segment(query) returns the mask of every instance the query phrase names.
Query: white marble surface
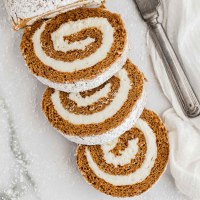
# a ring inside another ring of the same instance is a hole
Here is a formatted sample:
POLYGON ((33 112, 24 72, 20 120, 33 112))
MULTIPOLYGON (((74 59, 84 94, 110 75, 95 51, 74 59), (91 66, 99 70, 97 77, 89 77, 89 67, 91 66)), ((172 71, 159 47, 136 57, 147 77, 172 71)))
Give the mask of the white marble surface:
MULTIPOLYGON (((27 200, 80 200, 78 199, 86 200, 90 199, 101 200, 107 200, 116 199, 105 195, 97 191, 88 185, 83 179, 77 170, 74 156, 76 145, 67 141, 54 130, 47 122, 40 110, 41 97, 45 87, 40 83, 30 74, 25 66, 19 51, 20 38, 23 32, 12 32, 8 23, 3 5, 3 0, 0 0, 0 100, 0 198, 8 200, 14 199, 27 200)), ((130 47, 131 47, 130 57, 134 63, 136 63, 145 74, 148 80, 147 86, 148 94, 148 102, 147 107, 152 109, 160 114, 170 106, 162 92, 154 75, 146 46, 146 34, 147 28, 141 19, 132 0, 108 0, 108 9, 122 14, 124 20, 128 31, 130 47)), ((134 198, 140 200, 155 200, 159 199, 166 200, 184 200, 187 198, 179 193, 168 168, 158 183, 149 191, 138 197, 134 198)))

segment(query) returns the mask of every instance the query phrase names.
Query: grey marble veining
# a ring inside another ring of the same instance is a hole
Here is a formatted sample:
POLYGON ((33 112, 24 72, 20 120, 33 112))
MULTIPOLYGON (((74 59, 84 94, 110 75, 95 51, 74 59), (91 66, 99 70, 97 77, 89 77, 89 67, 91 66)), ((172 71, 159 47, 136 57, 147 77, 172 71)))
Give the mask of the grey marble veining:
POLYGON ((20 143, 17 137, 14 126, 11 114, 7 105, 6 104, 5 100, 0 95, 0 112, 2 112, 4 116, 7 121, 9 127, 8 131, 9 135, 9 146, 12 153, 16 161, 15 171, 15 175, 8 188, 4 188, 0 193, 0 199, 3 200, 9 200, 20 199, 22 196, 29 188, 35 190, 37 186, 32 178, 29 173, 27 167, 29 164, 29 162, 21 148, 20 143))

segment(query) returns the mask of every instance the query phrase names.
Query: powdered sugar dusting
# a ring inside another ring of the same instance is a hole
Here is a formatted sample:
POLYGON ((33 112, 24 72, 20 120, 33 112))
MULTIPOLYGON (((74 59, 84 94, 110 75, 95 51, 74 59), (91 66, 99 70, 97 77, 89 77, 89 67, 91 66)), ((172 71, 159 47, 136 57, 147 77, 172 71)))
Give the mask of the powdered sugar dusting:
POLYGON ((63 84, 51 82, 51 81, 40 76, 36 76, 37 79, 44 84, 49 86, 50 87, 60 91, 68 92, 69 93, 73 92, 76 93, 92 89, 99 86, 105 82, 109 79, 122 68, 127 60, 128 56, 128 49, 129 51, 128 44, 127 44, 123 53, 117 60, 116 62, 111 65, 109 69, 105 71, 101 74, 95 78, 90 80, 86 80, 80 81, 73 83, 65 83, 63 84))
MULTIPOLYGON (((1 45, 0 52, 0 94, 5 100, 12 115, 12 119, 15 126, 17 136, 20 142, 20 146, 30 162, 28 169, 37 186, 37 191, 28 190, 24 195, 20 197, 20 200, 72 200, 77 199, 86 200, 90 199, 101 200, 112 200, 115 198, 104 195, 86 184, 76 168, 74 155, 76 146, 64 139, 52 128, 44 118, 40 110, 40 103, 44 90, 44 86, 28 73, 27 69, 20 54, 19 45, 21 38, 21 32, 15 33, 11 31, 6 18, 6 14, 3 8, 3 1, 0 1, 0 41, 1 45), (40 198, 36 198, 36 192, 40 198)), ((133 49, 131 50, 130 57, 137 65, 141 66, 148 78, 151 73, 153 78, 151 64, 148 60, 145 44, 145 35, 146 29, 141 21, 139 21, 139 15, 135 9, 133 0, 109 0, 109 10, 121 13, 127 25, 130 45, 133 49), (139 57, 141 54, 141 60, 139 57)), ((0 116, 0 170, 1 174, 0 179, 0 191, 8 188, 14 174, 15 159, 8 146, 9 136, 5 119, 1 111, 0 116), (1 125, 5 123, 5 129, 1 125)), ((168 169, 160 180, 158 184, 153 187, 149 192, 134 198, 134 200, 152 200, 159 199, 166 200, 170 199, 183 200, 187 199, 177 191, 168 169)), ((148 97, 148 107, 160 113, 165 109, 167 104, 164 97, 160 96, 161 92, 158 84, 152 84, 150 79, 147 86, 150 90, 148 97)))
POLYGON ((115 128, 108 131, 101 135, 84 137, 74 136, 62 135, 66 138, 76 143, 87 145, 92 145, 103 144, 111 141, 118 137, 133 127, 133 126, 137 121, 142 113, 146 103, 146 94, 144 90, 142 95, 129 115, 123 122, 122 124, 115 128))
POLYGON ((77 4, 77 6, 80 6, 86 4, 100 4, 102 0, 4 0, 5 5, 8 13, 15 24, 18 24, 20 20, 24 20, 24 19, 36 17, 41 15, 53 12, 60 9, 64 7, 72 6, 73 4, 77 4))

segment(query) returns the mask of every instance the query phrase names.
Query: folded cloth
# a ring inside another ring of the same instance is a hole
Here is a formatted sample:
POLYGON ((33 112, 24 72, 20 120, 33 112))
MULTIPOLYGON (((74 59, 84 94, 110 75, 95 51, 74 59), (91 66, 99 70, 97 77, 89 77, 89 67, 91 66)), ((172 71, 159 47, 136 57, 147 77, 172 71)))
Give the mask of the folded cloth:
MULTIPOLYGON (((185 116, 181 108, 167 76, 162 62, 156 50, 152 40, 148 34, 147 41, 155 72, 164 93, 171 103, 173 108, 166 111, 163 115, 164 119, 169 131, 170 149, 170 164, 171 172, 175 180, 176 185, 181 192, 193 199, 200 199, 200 117, 190 119, 185 116)), ((163 2, 161 7, 163 19, 163 24, 167 32, 167 34, 177 54, 183 63, 185 71, 197 95, 198 99, 200 99, 200 89, 199 85, 200 83, 199 79, 200 75, 200 61, 199 57, 200 53, 200 27, 199 29, 200 21, 200 1, 192 0, 191 1, 185 0, 169 0, 164 2, 163 2)))
POLYGON ((170 130, 169 139, 171 151, 170 158, 170 164, 171 172, 174 178, 175 178, 175 182, 180 191, 193 199, 200 199, 200 141, 200 135, 197 129, 193 126, 191 126, 190 122, 187 122, 178 117, 176 113, 173 109, 170 109, 164 113, 164 117, 168 128, 170 130))

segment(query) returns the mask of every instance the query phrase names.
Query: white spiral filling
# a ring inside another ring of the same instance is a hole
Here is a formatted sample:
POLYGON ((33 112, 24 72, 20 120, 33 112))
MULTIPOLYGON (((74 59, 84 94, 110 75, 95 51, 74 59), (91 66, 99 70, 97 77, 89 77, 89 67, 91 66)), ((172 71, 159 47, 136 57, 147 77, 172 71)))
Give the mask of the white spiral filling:
POLYGON ((94 40, 89 37, 82 41, 76 42, 70 44, 66 41, 64 41, 64 36, 69 36, 78 32, 84 29, 97 27, 95 28, 99 29, 102 33, 102 43, 101 47, 97 49, 94 53, 87 57, 80 60, 76 60, 72 62, 66 62, 54 59, 46 55, 42 48, 40 39, 42 33, 45 29, 46 23, 44 22, 42 26, 35 32, 32 38, 34 49, 36 55, 40 60, 42 62, 46 65, 58 71, 65 72, 73 72, 79 70, 85 69, 93 66, 101 61, 107 57, 107 54, 110 50, 112 46, 114 39, 114 29, 111 25, 106 18, 99 18, 89 18, 85 19, 62 24, 56 31, 51 34, 51 39, 52 39, 55 50, 59 50, 65 52, 72 50, 79 49, 86 49, 84 48, 94 40))
MULTIPOLYGON (((59 91, 56 90, 51 96, 51 99, 55 109, 57 112, 63 119, 68 121, 74 124, 87 124, 100 123, 111 117, 117 113, 121 108, 127 99, 128 97, 129 91, 131 88, 131 82, 125 69, 123 69, 116 75, 120 80, 120 86, 117 92, 116 93, 114 98, 110 104, 103 110, 99 112, 88 115, 78 115, 70 112, 64 108, 61 102, 59 95, 59 91)), ((85 105, 90 104, 94 102, 97 102, 99 98, 104 97, 102 96, 106 94, 105 93, 110 91, 110 87, 108 91, 108 85, 107 87, 108 83, 100 92, 99 94, 93 95, 92 94, 91 99, 85 98, 87 99, 81 98, 76 98, 72 95, 76 103, 80 105, 85 105), (83 103, 79 102, 83 101, 83 103)))
POLYGON ((122 166, 131 162, 132 158, 136 155, 138 151, 138 147, 137 142, 138 144, 138 138, 134 139, 128 141, 128 146, 124 151, 120 151, 118 152, 122 155, 118 156, 115 156, 111 151, 116 145, 118 141, 118 138, 115 139, 115 140, 109 143, 108 143, 101 145, 101 147, 103 151, 104 156, 104 160, 109 164, 112 164, 117 167, 118 165, 122 166))
POLYGON ((86 46, 87 46, 91 43, 95 41, 94 38, 87 37, 86 39, 79 41, 78 41, 71 43, 70 44, 68 40, 64 40, 64 37, 60 37, 60 35, 54 34, 56 32, 54 32, 51 37, 52 37, 54 48, 57 51, 61 51, 67 53, 65 52, 76 50, 85 50, 86 46))
POLYGON ((76 103, 77 103, 78 107, 86 106, 91 105, 96 102, 98 102, 101 98, 106 97, 107 97, 109 92, 110 92, 111 88, 111 84, 109 83, 107 84, 100 90, 94 93, 93 95, 89 96, 88 96, 84 98, 79 94, 81 93, 70 93, 69 95, 69 99, 70 99, 76 103))
MULTIPOLYGON (((153 168, 157 155, 157 150, 156 137, 153 131, 145 121, 141 119, 139 119, 135 126, 143 132, 146 142, 147 149, 144 162, 143 162, 141 167, 136 170, 135 172, 131 173, 128 175, 111 175, 102 171, 94 161, 88 148, 86 147, 85 155, 86 155, 89 166, 94 173, 100 178, 113 185, 117 186, 132 185, 141 182, 147 178, 150 174, 152 168, 153 168)), ((127 149, 123 151, 125 152, 120 157, 112 158, 112 160, 109 154, 108 156, 108 151, 109 147, 104 147, 109 145, 113 148, 115 144, 116 146, 116 141, 113 141, 113 145, 112 143, 105 145, 101 146, 103 150, 106 155, 104 155, 105 161, 106 161, 110 164, 112 164, 116 165, 117 163, 122 166, 128 163, 126 162, 129 161, 134 158, 137 153, 138 149, 139 148, 134 146, 137 144, 135 143, 139 141, 137 139, 129 141, 127 149)))

